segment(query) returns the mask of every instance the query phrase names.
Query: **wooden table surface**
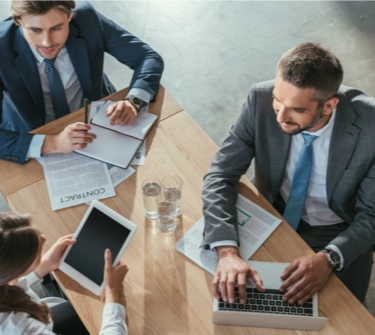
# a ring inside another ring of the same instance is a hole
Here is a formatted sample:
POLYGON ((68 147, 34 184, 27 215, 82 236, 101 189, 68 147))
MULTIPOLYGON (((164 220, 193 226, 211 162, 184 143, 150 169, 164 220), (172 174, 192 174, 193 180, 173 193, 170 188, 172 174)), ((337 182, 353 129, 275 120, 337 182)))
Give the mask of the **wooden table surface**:
MULTIPOLYGON (((130 269, 124 284, 127 312, 127 321, 130 334, 192 334, 196 335, 259 334, 269 335, 280 334, 370 335, 375 333, 375 322, 373 317, 333 274, 319 294, 319 316, 327 316, 329 320, 320 332, 213 325, 212 314, 211 275, 174 249, 174 245, 202 215, 202 202, 201 197, 202 181, 217 147, 213 142, 194 121, 165 91, 161 90, 151 111, 160 112, 160 121, 151 130, 147 139, 146 165, 135 167, 136 173, 116 187, 117 196, 101 201, 136 224, 138 229, 123 257, 130 269), (183 202, 183 215, 179 217, 176 232, 165 235, 159 231, 156 222, 144 218, 141 184, 143 179, 153 176, 161 178, 168 174, 178 174, 183 180, 182 198, 183 202)), ((33 223, 46 235, 45 251, 61 236, 74 232, 87 208, 85 204, 52 212, 46 185, 41 168, 37 162, 32 161, 21 167, 11 163, 0 162, 1 171, 0 184, 13 211, 32 213, 33 223), (14 181, 5 182, 4 174, 14 181)), ((313 252, 287 223, 283 222, 251 259, 267 261, 291 262, 294 258, 313 252)), ((91 334, 99 334, 103 304, 102 299, 95 296, 60 271, 55 271, 55 276, 91 334)), ((241 193, 276 216, 280 217, 270 204, 265 200, 246 178, 242 178, 239 188, 241 193)), ((64 117, 43 128, 49 131, 57 131, 69 122, 64 117)), ((82 119, 82 110, 75 113, 82 119)))
MULTIPOLYGON (((0 189, 5 196, 23 188, 26 186, 44 178, 42 166, 34 159, 24 165, 14 164, 15 163, 4 161, 0 161, 0 167, 1 171, 0 178, 0 189), (27 177, 23 178, 26 173, 27 177)), ((149 112, 159 115, 157 123, 164 120, 173 115, 182 111, 182 108, 165 89, 161 86, 154 103, 150 104, 149 112)), ((61 118, 56 122, 52 122, 37 129, 31 132, 37 134, 59 134, 66 126, 75 122, 84 122, 84 109, 82 108, 61 118)), ((128 89, 123 89, 101 100, 121 100, 126 96, 128 89)))

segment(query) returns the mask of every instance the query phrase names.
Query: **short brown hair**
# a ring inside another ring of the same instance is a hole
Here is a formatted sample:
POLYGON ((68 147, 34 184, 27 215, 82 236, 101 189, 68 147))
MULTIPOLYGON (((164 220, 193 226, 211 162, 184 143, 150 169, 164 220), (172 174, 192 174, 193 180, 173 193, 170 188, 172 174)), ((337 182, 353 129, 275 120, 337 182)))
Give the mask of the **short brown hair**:
POLYGON ((13 21, 17 24, 23 15, 43 15, 50 11, 53 8, 55 8, 70 15, 72 11, 75 7, 75 1, 36 1, 16 0, 12 0, 11 9, 13 21))
POLYGON ((324 102, 336 95, 343 78, 343 70, 340 62, 336 56, 330 51, 322 47, 319 44, 309 43, 300 44, 286 52, 279 61, 277 66, 277 70, 280 74, 283 80, 288 82, 297 87, 303 89, 310 88, 315 89, 314 99, 320 102, 324 102))

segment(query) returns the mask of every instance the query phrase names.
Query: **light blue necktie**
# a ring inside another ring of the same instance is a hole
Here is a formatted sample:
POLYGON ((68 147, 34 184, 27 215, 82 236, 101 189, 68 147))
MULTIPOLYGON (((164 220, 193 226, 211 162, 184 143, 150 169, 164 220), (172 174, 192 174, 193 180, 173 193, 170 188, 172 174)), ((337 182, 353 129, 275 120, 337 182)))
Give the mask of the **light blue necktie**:
POLYGON ((293 179, 292 185, 287 204, 283 215, 286 221, 292 226, 294 230, 297 230, 301 217, 303 208, 305 203, 307 193, 309 185, 312 166, 313 154, 312 146, 312 142, 318 137, 302 133, 303 138, 305 143, 301 150, 296 166, 294 174, 293 179))
POLYGON ((51 59, 44 59, 47 66, 46 68, 46 72, 49 85, 53 108, 56 120, 57 119, 65 115, 70 113, 70 109, 65 95, 65 91, 59 74, 54 65, 56 58, 51 59))

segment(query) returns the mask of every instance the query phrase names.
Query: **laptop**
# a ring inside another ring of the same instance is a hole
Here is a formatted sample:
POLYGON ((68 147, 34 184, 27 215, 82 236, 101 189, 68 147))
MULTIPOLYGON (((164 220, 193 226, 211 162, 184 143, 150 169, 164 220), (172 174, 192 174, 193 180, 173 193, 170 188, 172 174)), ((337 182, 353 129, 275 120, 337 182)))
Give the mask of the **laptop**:
POLYGON ((241 326, 263 327, 270 328, 281 328, 301 330, 309 330, 313 331, 320 330, 329 318, 318 316, 318 295, 314 294, 312 298, 301 307, 297 304, 291 305, 282 301, 282 293, 278 291, 282 283, 280 277, 284 270, 289 264, 285 263, 267 262, 247 261, 250 266, 256 269, 262 279, 266 292, 259 292, 252 281, 248 280, 246 291, 246 304, 240 304, 238 298, 238 288, 235 289, 236 300, 234 304, 228 303, 214 299, 213 312, 213 323, 217 324, 241 326))

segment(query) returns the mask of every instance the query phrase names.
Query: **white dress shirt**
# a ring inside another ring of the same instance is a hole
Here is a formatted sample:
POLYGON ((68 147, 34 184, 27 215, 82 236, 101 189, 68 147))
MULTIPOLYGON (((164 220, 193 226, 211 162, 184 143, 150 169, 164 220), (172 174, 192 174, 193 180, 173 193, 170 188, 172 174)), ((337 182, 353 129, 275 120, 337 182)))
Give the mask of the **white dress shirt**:
MULTIPOLYGON (((312 226, 332 225, 344 221, 339 217, 329 208, 326 190, 326 180, 328 161, 328 155, 331 138, 335 120, 336 109, 335 108, 328 123, 322 128, 314 132, 304 131, 304 133, 318 137, 312 142, 313 152, 313 160, 310 181, 304 208, 302 214, 301 218, 312 226)), ((290 192, 295 169, 300 152, 304 144, 304 140, 301 134, 293 135, 284 177, 280 191, 283 200, 287 203, 290 192)), ((218 241, 210 244, 211 249, 220 246, 238 246, 237 241, 227 240, 225 241, 218 241)), ((336 270, 341 270, 344 265, 344 260, 341 252, 337 246, 331 244, 328 247, 340 254, 342 260, 340 267, 336 270)))
MULTIPOLYGON (((54 335, 53 330, 53 323, 46 324, 31 317, 26 313, 16 312, 18 313, 10 312, 6 313, 0 313, 0 335, 54 335)), ((110 303, 105 305, 103 312, 102 326, 99 335, 127 335, 128 333, 127 327, 125 321, 126 312, 124 306, 116 303, 110 303)), ((41 300, 30 287, 42 281, 34 272, 32 272, 24 277, 20 278, 17 284, 19 287, 23 288, 33 301, 40 304, 41 300)))
MULTIPOLYGON (((56 58, 54 65, 60 76, 62 82, 69 107, 71 112, 76 110, 82 107, 84 96, 80 83, 76 74, 68 52, 65 45, 60 51, 56 58)), ((42 88, 45 106, 45 122, 46 124, 56 119, 55 118, 48 80, 46 73, 46 65, 42 56, 33 48, 29 46, 34 55, 38 69, 42 88)), ((30 143, 27 155, 27 158, 37 158, 41 157, 41 149, 44 141, 45 135, 34 135, 30 143)), ((128 92, 147 103, 152 99, 152 94, 149 92, 139 88, 133 88, 128 92)))

